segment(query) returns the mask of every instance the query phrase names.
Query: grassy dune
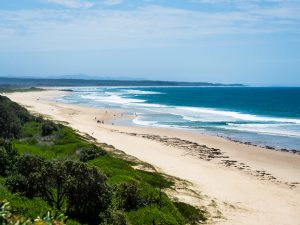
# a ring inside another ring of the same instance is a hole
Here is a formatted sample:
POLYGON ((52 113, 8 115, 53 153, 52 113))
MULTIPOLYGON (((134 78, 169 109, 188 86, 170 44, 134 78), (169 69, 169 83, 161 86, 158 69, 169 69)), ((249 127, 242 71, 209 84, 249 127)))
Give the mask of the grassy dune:
MULTIPOLYGON (((205 212, 180 202, 172 202, 162 190, 171 187, 175 184, 160 173, 134 169, 139 163, 123 159, 112 152, 107 151, 87 138, 78 134, 69 127, 30 115, 27 111, 11 102, 2 96, 0 102, 3 106, 0 110, 0 124, 5 130, 7 126, 1 121, 1 116, 5 117, 7 113, 14 114, 9 120, 5 120, 5 123, 11 123, 18 128, 3 134, 0 143, 1 154, 0 159, 0 166, 5 168, 4 161, 8 158, 11 165, 0 174, 0 200, 10 202, 12 213, 17 216, 19 220, 32 219, 44 215, 49 211, 54 215, 65 214, 69 218, 65 220, 65 224, 96 224, 95 220, 89 220, 83 215, 69 213, 70 197, 61 200, 62 206, 58 208, 53 206, 43 194, 33 194, 29 196, 18 190, 24 190, 15 184, 19 175, 22 171, 16 172, 21 158, 25 156, 29 156, 49 164, 64 166, 65 162, 71 161, 81 166, 97 170, 99 174, 105 177, 103 183, 107 191, 107 206, 100 211, 99 215, 92 215, 96 220, 98 224, 132 224, 136 225, 143 224, 195 224, 206 221, 205 212), (8 152, 13 152, 14 156, 10 160, 8 152)), ((51 186, 50 193, 56 198, 59 192, 56 186, 51 186)), ((76 212, 83 212, 79 205, 76 212)), ((79 182, 85 183, 84 177, 79 182)), ((72 176, 68 170, 68 176, 72 176)), ((93 199, 87 199, 92 203, 93 199)))

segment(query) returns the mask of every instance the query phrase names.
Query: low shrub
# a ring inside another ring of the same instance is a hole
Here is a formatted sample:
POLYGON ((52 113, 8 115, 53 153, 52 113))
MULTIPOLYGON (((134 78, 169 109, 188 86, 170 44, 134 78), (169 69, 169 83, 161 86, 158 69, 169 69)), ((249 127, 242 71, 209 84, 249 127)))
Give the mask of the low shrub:
POLYGON ((99 147, 94 145, 90 145, 90 146, 83 147, 77 150, 77 151, 79 154, 79 160, 83 162, 87 162, 101 156, 103 156, 107 153, 99 147))
POLYGON ((100 214, 101 221, 100 225, 125 225, 127 224, 126 220, 126 216, 124 212, 123 211, 111 208, 104 213, 100 214))
POLYGON ((24 218, 17 215, 13 214, 12 209, 9 202, 5 201, 4 201, 0 203, 0 224, 5 225, 15 225, 19 224, 30 225, 42 224, 53 225, 63 225, 66 218, 63 214, 57 215, 59 216, 54 216, 49 212, 45 215, 41 217, 33 218, 24 218))
POLYGON ((44 121, 42 124, 42 136, 47 136, 52 134, 53 132, 58 130, 58 126, 54 123, 51 121, 44 121))
POLYGON ((125 183, 120 185, 117 190, 118 207, 127 211, 135 210, 136 209, 142 204, 142 200, 141 196, 140 191, 137 185, 132 182, 130 183, 125 183))
POLYGON ((185 218, 186 223, 193 225, 199 224, 200 222, 202 223, 208 220, 207 219, 206 213, 205 211, 194 207, 185 203, 181 202, 174 202, 174 204, 179 211, 185 218))
POLYGON ((136 211, 132 211, 127 214, 127 219, 131 224, 138 225, 185 225, 184 220, 181 216, 177 217, 170 212, 165 212, 164 210, 160 209, 155 206, 149 205, 149 206, 137 209, 136 211))

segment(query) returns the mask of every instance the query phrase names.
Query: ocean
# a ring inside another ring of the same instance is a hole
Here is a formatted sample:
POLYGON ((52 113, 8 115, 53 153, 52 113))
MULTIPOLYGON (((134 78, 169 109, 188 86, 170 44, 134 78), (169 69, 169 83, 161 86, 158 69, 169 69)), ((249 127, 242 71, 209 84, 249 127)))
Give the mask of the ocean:
POLYGON ((128 124, 132 123, 140 126, 167 127, 179 129, 186 129, 194 131, 223 137, 242 142, 248 142, 256 145, 270 148, 296 150, 300 152, 300 88, 252 87, 129 87, 124 88, 118 87, 101 87, 97 88, 83 87, 72 88, 73 91, 57 100, 66 103, 71 103, 87 105, 100 108, 105 107, 122 109, 129 114, 134 114, 138 116, 132 121, 117 121, 122 124, 128 124))

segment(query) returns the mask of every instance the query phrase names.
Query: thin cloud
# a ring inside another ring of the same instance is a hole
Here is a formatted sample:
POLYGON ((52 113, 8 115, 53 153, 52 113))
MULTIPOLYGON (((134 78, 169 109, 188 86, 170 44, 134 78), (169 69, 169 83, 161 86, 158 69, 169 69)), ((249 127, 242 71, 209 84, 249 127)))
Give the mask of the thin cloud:
POLYGON ((0 50, 9 50, 13 49, 18 50, 48 50, 81 49, 124 48, 149 47, 157 47, 173 45, 189 45, 189 43, 201 42, 204 38, 217 38, 225 35, 229 36, 242 35, 270 34, 274 33, 287 32, 299 34, 300 20, 300 6, 294 7, 287 5, 268 8, 254 8, 250 10, 220 11, 212 12, 183 9, 150 5, 129 10, 116 10, 89 8, 85 10, 76 10, 73 4, 74 9, 54 10, 34 10, 12 11, 0 11, 0 50))
POLYGON ((123 3, 123 0, 105 0, 104 3, 106 5, 118 5, 123 3))
POLYGON ((226 10, 252 10, 258 8, 262 9, 264 8, 269 9, 273 7, 291 7, 295 6, 298 7, 300 2, 297 0, 245 0, 186 0, 193 3, 205 4, 214 7, 222 8, 226 8, 226 10))
POLYGON ((79 0, 46 0, 50 3, 58 4, 66 7, 73 8, 89 8, 95 5, 94 4, 94 3, 89 1, 79 0))

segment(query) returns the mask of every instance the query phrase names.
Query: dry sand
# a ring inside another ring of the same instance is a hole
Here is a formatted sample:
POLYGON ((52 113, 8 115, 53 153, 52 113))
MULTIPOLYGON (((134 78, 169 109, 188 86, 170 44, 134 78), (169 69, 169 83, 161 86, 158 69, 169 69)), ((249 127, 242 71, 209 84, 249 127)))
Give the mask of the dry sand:
POLYGON ((11 99, 25 106, 31 111, 49 116, 56 120, 68 122, 71 127, 94 137, 100 142, 109 144, 122 151, 154 166, 161 172, 189 181, 193 184, 193 190, 201 193, 203 197, 199 204, 205 204, 215 217, 211 222, 215 224, 250 225, 300 225, 300 155, 270 150, 238 143, 216 137, 180 130, 142 127, 131 127, 111 125, 114 119, 127 117, 119 110, 99 109, 69 104, 63 104, 53 101, 54 98, 69 93, 52 91, 5 94, 11 99), (106 122, 97 124, 97 120, 106 122))

